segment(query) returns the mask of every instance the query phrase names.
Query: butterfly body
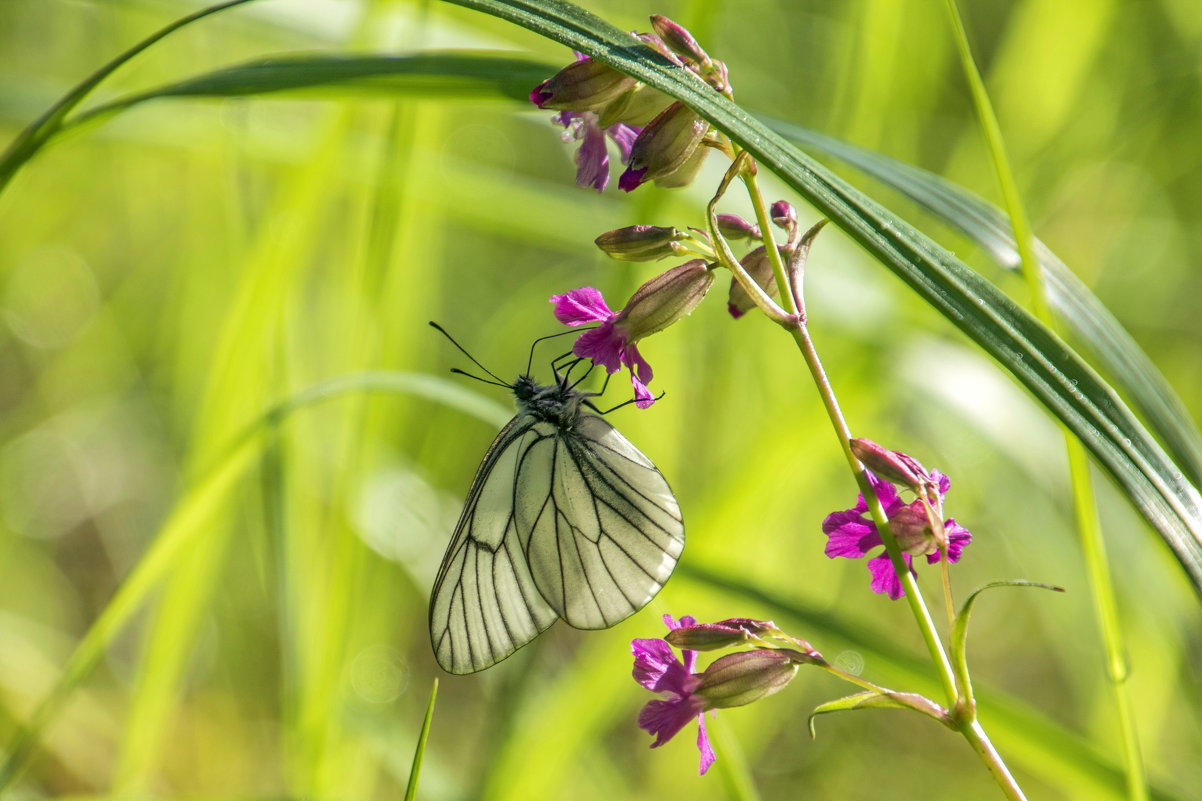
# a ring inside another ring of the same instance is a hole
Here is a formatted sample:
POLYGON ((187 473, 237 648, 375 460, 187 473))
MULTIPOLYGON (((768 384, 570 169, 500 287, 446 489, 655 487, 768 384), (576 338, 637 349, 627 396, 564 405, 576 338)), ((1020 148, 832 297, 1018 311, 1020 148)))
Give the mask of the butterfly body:
POLYGON ((609 628, 649 603, 670 575, 683 548, 684 534, 679 507, 670 487, 653 463, 590 406, 587 395, 574 389, 562 378, 548 386, 523 375, 511 385, 519 412, 498 434, 479 467, 433 587, 430 608, 431 641, 438 663, 450 673, 474 673, 505 659, 560 618, 581 629, 609 628))

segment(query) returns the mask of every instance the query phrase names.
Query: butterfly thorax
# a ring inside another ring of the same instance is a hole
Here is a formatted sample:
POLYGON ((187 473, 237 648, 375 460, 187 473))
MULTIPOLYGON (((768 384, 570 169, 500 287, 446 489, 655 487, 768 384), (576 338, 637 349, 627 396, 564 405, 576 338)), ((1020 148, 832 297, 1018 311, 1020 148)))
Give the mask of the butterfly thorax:
POLYGON ((545 421, 562 428, 569 428, 574 424, 583 395, 562 382, 549 385, 540 385, 529 376, 523 374, 511 385, 517 401, 519 414, 530 415, 541 421, 545 421))

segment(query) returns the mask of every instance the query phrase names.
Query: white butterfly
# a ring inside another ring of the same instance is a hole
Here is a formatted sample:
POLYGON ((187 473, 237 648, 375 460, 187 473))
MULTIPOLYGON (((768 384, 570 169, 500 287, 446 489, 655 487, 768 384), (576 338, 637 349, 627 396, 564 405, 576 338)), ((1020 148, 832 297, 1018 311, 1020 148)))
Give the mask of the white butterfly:
POLYGON ((480 671, 505 659, 560 618, 579 630, 609 628, 638 611, 656 595, 673 571, 684 546, 684 531, 678 504, 664 477, 650 460, 597 413, 585 394, 574 389, 563 375, 552 386, 539 385, 526 374, 509 386, 517 399, 518 413, 496 437, 479 467, 432 589, 429 617, 431 640, 437 661, 447 672, 461 674, 480 671))

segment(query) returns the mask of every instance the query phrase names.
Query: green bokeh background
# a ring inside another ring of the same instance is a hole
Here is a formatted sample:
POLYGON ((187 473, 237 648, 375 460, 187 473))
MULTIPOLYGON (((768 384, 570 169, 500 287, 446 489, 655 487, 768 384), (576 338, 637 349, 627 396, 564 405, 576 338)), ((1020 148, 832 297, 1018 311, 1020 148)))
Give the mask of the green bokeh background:
MULTIPOLYGON (((71 651, 155 543, 176 542, 160 584, 50 725, 14 796, 377 799, 401 797, 432 679, 442 675, 420 799, 741 798, 749 775, 763 798, 978 798, 997 792, 966 745, 931 722, 891 710, 823 717, 812 742, 805 726, 809 709, 849 689, 807 670, 782 694, 713 721, 720 762, 700 780, 690 734, 654 752, 633 720, 648 695, 630 679, 629 639, 661 635, 660 614, 772 618, 841 665, 894 688, 936 693, 905 607, 869 593, 864 566, 822 557, 821 518, 854 502, 854 487, 791 342, 758 318, 730 321, 719 290, 689 319, 644 343, 664 399, 649 410, 621 409, 611 419, 660 466, 679 496, 689 534, 681 570, 649 608, 611 630, 583 634, 559 625, 507 662, 476 677, 447 677, 434 665, 425 632, 428 589, 475 467, 508 411, 506 393, 444 375, 465 360, 425 324, 435 318, 499 375, 519 373, 534 337, 558 331, 546 297, 582 285, 599 286, 615 306, 658 267, 607 262, 589 243, 600 232, 626 224, 699 225, 718 159, 689 190, 598 194, 573 187, 571 154, 543 113, 507 101, 330 90, 318 96, 155 101, 73 133, 35 158, 0 197, 0 733, 5 743, 59 677, 71 651), (405 372, 411 391, 350 392, 297 410, 237 440, 271 406, 322 381, 364 369, 405 372), (486 395, 471 414, 456 399, 486 395)), ((1071 513, 1061 435, 1024 393, 834 229, 821 235, 808 267, 810 324, 852 428, 953 475, 949 511, 976 536, 954 576, 960 593, 992 579, 1020 577, 1065 586, 1066 595, 1008 589, 982 599, 970 633, 970 658, 987 703, 983 722, 1033 798, 1121 798, 1122 782, 1068 769, 1065 742, 1023 722, 1056 721, 1083 753, 1117 766, 1120 743, 1071 513)), ((1193 411, 1202 397, 1202 139, 1202 16, 1195 0, 972 0, 961 3, 1038 235, 1096 291, 1159 365, 1193 411)), ((729 65, 739 103, 920 165, 996 200, 992 169, 973 115, 942 4, 912 0, 613 2, 586 5, 622 28, 647 30, 647 13, 672 15, 729 65)), ((256 57, 300 51, 405 53, 434 48, 501 48, 565 63, 569 53, 526 32, 442 3, 263 0, 187 28, 134 61, 98 90, 98 102, 256 57)), ((1150 775, 1166 797, 1190 798, 1202 783, 1202 629, 1197 597, 1160 541, 1100 477, 1102 510, 1133 667, 1130 683, 1150 775)), ((199 4, 161 1, 0 0, 0 140, 7 142, 65 91, 123 49, 199 4)), ((876 186, 860 183, 1021 299, 1025 289, 970 246, 876 186)), ((919 581, 937 598, 933 571, 919 581)))

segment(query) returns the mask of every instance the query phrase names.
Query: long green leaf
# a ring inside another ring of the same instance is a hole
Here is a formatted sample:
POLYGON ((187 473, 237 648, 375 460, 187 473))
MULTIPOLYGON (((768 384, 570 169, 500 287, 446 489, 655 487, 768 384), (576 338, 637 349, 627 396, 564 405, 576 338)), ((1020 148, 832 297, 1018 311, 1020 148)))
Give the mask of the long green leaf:
MULTIPOLYGON (((1036 251, 1046 276, 1049 300, 1078 340, 1087 345, 1104 372, 1133 403, 1195 485, 1202 483, 1202 435, 1183 403, 1154 364, 1114 316, 1076 275, 1043 243, 1036 240, 1036 251)), ((1004 212, 977 195, 934 173, 804 127, 759 115, 761 120, 792 141, 834 157, 899 192, 977 243, 999 266, 1016 272, 1019 268, 1016 244, 1004 212)))
POLYGON ((413 56, 301 54, 261 59, 225 68, 115 100, 78 115, 63 125, 64 129, 107 117, 150 100, 173 97, 232 97, 278 93, 313 92, 336 87, 341 97, 350 89, 381 94, 421 95, 446 99, 453 97, 490 97, 524 101, 532 87, 547 74, 547 64, 530 59, 482 52, 422 52, 413 56))
POLYGON ((126 63, 169 35, 182 28, 211 15, 253 1, 249 0, 229 0, 198 11, 170 23, 125 51, 86 78, 22 131, 0 157, 0 193, 5 188, 17 171, 60 131, 68 114, 73 110, 106 78, 126 63))
POLYGON ((731 137, 890 270, 934 308, 1005 367, 1085 444, 1145 517, 1165 538, 1197 589, 1202 590, 1202 497, 1106 382, 1068 346, 995 287, 931 239, 826 169, 757 119, 695 77, 590 12, 562 0, 447 0, 509 21, 600 60, 680 100, 731 137))

